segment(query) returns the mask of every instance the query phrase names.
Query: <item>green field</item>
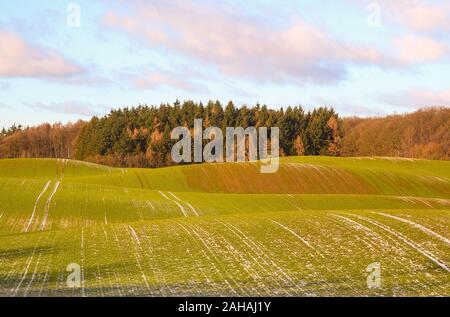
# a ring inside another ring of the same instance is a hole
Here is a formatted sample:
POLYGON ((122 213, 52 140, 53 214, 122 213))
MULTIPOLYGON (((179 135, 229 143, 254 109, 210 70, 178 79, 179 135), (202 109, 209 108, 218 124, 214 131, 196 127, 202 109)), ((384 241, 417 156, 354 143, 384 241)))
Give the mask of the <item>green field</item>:
POLYGON ((288 157, 282 159, 279 172, 274 174, 260 174, 258 163, 205 164, 156 169, 137 169, 113 168, 75 161, 48 159, 26 159, 0 160, 0 296, 329 296, 450 296, 450 162, 385 158, 288 157), (369 289, 367 266, 376 262, 381 264, 381 286, 369 289), (72 263, 80 264, 81 287, 69 287, 67 266, 72 263))

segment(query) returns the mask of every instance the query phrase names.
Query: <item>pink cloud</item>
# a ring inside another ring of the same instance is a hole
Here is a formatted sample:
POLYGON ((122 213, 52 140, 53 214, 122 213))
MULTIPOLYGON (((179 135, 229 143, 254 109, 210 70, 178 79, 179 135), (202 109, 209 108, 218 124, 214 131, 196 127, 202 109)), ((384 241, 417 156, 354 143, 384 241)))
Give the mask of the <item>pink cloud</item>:
POLYGON ((388 1, 387 7, 388 5, 393 13, 394 17, 400 22, 415 31, 426 32, 439 30, 443 31, 450 30, 450 6, 448 2, 444 1, 438 4, 432 4, 419 1, 402 0, 400 1, 388 1))
POLYGON ((372 2, 365 0, 350 0, 354 3, 362 10, 368 10, 368 4, 379 4, 380 23, 383 28, 388 27, 392 28, 400 33, 397 37, 392 39, 392 46, 394 50, 392 57, 398 66, 408 67, 414 64, 433 62, 444 59, 449 57, 449 44, 447 35, 450 30, 450 3, 447 1, 436 2, 417 0, 379 0, 372 2))
POLYGON ((28 43, 17 34, 0 30, 0 77, 6 77, 55 78, 78 75, 84 72, 82 68, 70 62, 57 52, 51 49, 47 49, 28 43))
POLYGON ((392 94, 384 96, 382 99, 394 105, 411 108, 418 108, 438 106, 445 106, 450 107, 450 90, 436 90, 428 89, 419 88, 415 89, 410 89, 405 91, 401 93, 392 94))
POLYGON ((416 32, 425 32, 446 31, 450 30, 450 3, 444 0, 440 1, 406 0, 378 0, 374 1, 364 0, 350 0, 358 6, 361 10, 365 10, 369 4, 375 4, 379 5, 382 25, 384 26, 386 22, 390 24, 395 24, 405 26, 409 31, 416 32))
POLYGON ((196 86, 185 79, 178 78, 177 75, 159 71, 151 71, 135 76, 131 79, 132 85, 139 89, 148 89, 150 90, 165 86, 172 87, 181 90, 186 90, 190 91, 197 90, 196 86))
POLYGON ((394 45, 397 50, 398 56, 402 62, 407 63, 413 63, 430 62, 439 60, 449 55, 450 50, 448 44, 427 37, 421 36, 411 35, 407 35, 394 40, 394 45))
POLYGON ((133 14, 127 16, 112 11, 105 15, 105 23, 111 27, 123 30, 127 33, 145 40, 151 48, 162 48, 214 66, 225 75, 249 77, 260 80, 294 80, 298 82, 328 82, 341 79, 345 75, 346 63, 364 64, 374 64, 385 66, 395 63, 393 59, 386 57, 374 48, 339 42, 330 36, 325 30, 297 19, 284 26, 273 26, 264 21, 242 15, 232 7, 217 3, 199 3, 177 0, 160 2, 156 1, 149 2, 136 0, 130 4, 133 14))

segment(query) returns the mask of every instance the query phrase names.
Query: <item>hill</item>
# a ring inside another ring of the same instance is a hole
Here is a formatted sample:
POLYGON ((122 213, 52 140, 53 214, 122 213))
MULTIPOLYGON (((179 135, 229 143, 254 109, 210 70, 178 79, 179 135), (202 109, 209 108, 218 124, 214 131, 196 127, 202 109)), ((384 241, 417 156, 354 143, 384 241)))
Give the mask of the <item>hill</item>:
POLYGON ((0 159, 0 294, 6 296, 39 295, 59 296, 196 295, 277 295, 281 296, 384 295, 410 296, 415 295, 450 295, 450 239, 448 229, 450 225, 450 162, 384 158, 290 157, 282 159, 279 174, 258 174, 257 164, 246 163, 208 164, 152 169, 113 168, 78 161, 46 159, 0 159), (366 268, 373 263, 382 263, 382 286, 368 289, 366 268), (66 283, 67 267, 71 262, 81 266, 81 283, 79 288, 69 288, 66 283))

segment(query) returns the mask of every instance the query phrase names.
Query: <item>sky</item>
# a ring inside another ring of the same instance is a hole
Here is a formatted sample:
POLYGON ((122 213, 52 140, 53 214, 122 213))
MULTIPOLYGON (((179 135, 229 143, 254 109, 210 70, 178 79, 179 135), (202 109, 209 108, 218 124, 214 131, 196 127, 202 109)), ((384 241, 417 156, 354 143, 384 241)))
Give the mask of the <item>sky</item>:
POLYGON ((247 0, 158 0, 78 0, 0 1, 0 127, 14 124, 33 125, 45 122, 68 122, 107 114, 111 109, 148 104, 156 105, 177 100, 205 101, 212 99, 225 103, 231 100, 237 105, 267 104, 271 109, 301 104, 306 110, 321 106, 334 107, 341 115, 374 116, 411 112, 424 107, 450 105, 450 1, 392 0, 247 0))

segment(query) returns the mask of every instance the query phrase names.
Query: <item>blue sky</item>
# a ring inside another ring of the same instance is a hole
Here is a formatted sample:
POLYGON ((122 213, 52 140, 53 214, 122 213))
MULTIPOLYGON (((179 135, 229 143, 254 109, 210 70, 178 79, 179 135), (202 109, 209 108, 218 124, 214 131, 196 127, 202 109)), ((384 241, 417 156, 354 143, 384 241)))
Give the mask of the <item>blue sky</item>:
POLYGON ((318 106, 333 106, 340 114, 366 116, 408 112, 424 107, 450 105, 450 53, 450 6, 448 1, 326 0, 271 1, 267 0, 234 1, 171 0, 165 1, 105 1, 67 1, 59 0, 35 1, 16 0, 0 2, 0 127, 18 123, 30 125, 46 122, 67 122, 107 113, 111 108, 189 99, 205 102, 209 99, 232 100, 239 105, 260 103, 275 108, 290 105, 301 105, 308 109, 318 106))

